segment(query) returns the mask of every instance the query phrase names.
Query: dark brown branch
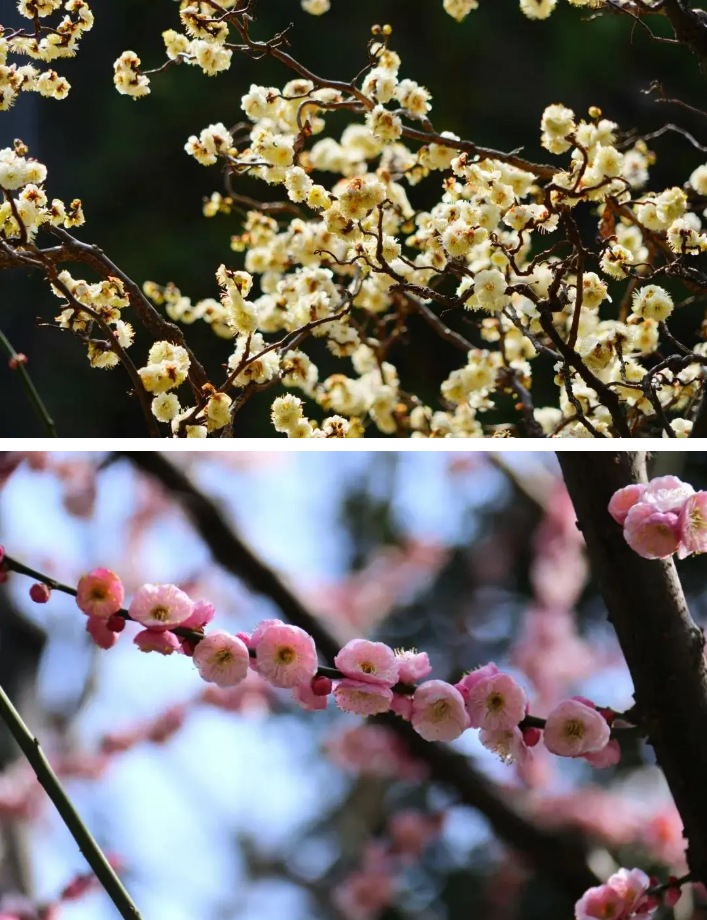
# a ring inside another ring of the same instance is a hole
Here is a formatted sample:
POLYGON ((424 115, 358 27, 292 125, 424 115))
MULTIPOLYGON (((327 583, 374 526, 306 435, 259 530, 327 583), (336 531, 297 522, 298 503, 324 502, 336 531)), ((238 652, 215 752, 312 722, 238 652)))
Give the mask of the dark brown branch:
POLYGON ((705 667, 703 634, 690 615, 674 564, 671 560, 653 561, 642 558, 625 543, 621 528, 607 512, 608 501, 618 488, 646 480, 644 452, 564 452, 557 455, 578 517, 578 524, 586 540, 591 567, 605 601, 609 619, 615 629, 634 683, 635 710, 667 781, 684 824, 688 864, 696 880, 707 881, 707 792, 704 780, 707 769, 707 672, 705 667))

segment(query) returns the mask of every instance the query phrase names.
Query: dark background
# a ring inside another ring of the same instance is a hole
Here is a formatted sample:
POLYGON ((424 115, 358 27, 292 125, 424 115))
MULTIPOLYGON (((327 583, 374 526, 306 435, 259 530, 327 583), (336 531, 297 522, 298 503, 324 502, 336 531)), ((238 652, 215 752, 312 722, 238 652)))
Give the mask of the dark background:
MULTIPOLYGON (((112 85, 112 62, 125 49, 137 51, 147 69, 164 62, 162 30, 178 26, 177 5, 161 0, 95 0, 96 27, 85 37, 77 59, 56 63, 73 85, 67 101, 59 102, 24 93, 12 111, 0 114, 0 147, 20 136, 49 168, 48 195, 82 199, 88 222, 77 235, 99 245, 135 280, 173 281, 194 300, 218 294, 213 273, 222 260, 237 266, 243 257, 230 251, 229 236, 240 231, 239 215, 203 218, 202 197, 222 187, 218 168, 205 169, 182 150, 189 135, 218 120, 230 125, 241 119, 240 99, 251 83, 281 86, 294 75, 277 62, 235 56, 231 71, 208 79, 197 67, 178 67, 152 79, 152 95, 137 101, 117 94, 112 85)), ((704 125, 687 111, 657 104, 642 91, 659 78, 669 94, 701 107, 705 82, 693 57, 682 48, 653 41, 645 29, 623 16, 608 15, 586 22, 590 11, 573 7, 562 0, 549 20, 533 23, 520 12, 514 0, 487 0, 460 25, 442 11, 442 0, 332 0, 332 11, 319 18, 303 13, 297 0, 260 1, 253 36, 267 39, 292 20, 292 54, 319 75, 348 80, 363 66, 372 23, 392 24, 392 47, 402 55, 401 77, 411 77, 432 90, 434 127, 503 150, 523 146, 526 156, 546 162, 553 158, 539 147, 539 120, 545 105, 561 101, 582 116, 595 104, 625 129, 636 127, 645 134, 672 120, 705 139, 704 125)), ((17 350, 28 354, 30 371, 64 437, 144 437, 144 423, 135 400, 127 397, 128 382, 123 370, 91 370, 82 345, 54 329, 36 325, 54 318, 59 304, 42 279, 16 270, 0 275, 0 325, 17 350)), ((461 362, 459 352, 412 322, 410 341, 391 352, 405 387, 435 405, 440 381, 461 362)), ((3 358, 0 363, 0 436, 42 436, 39 422, 29 409, 20 383, 3 358)), ((658 155, 650 186, 680 185, 704 158, 683 138, 670 133, 651 144, 658 155)), ((203 323, 186 328, 189 342, 213 374, 227 359, 232 345, 213 336, 203 323)), ((275 390, 253 398, 241 415, 236 436, 274 436, 267 411, 275 390)), ((549 365, 542 373, 537 363, 534 391, 537 406, 557 400, 549 365)), ((324 376, 348 368, 340 359, 329 359, 320 342, 308 347, 324 376)), ((435 174, 410 194, 417 206, 429 205, 438 197, 439 175, 435 174)), ((139 365, 149 341, 139 330, 132 356, 139 365)), ((242 192, 267 196, 266 185, 242 179, 242 192)), ((487 420, 515 421, 509 401, 487 420)), ((701 318, 697 307, 682 320, 693 334, 701 318)), ((476 332, 460 318, 445 317, 474 340, 476 332)), ((327 124, 335 134, 347 121, 330 116, 327 124)), ((658 34, 669 34, 659 16, 650 25, 658 34)), ((3 24, 14 27, 18 18, 11 9, 3 24)))

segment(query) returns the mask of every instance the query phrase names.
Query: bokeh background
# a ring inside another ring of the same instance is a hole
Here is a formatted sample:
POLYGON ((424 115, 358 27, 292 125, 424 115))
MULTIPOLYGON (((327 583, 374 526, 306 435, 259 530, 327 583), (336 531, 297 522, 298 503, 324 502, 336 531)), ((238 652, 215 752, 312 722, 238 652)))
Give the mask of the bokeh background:
MULTIPOLYGON (((75 60, 59 62, 73 86, 68 99, 60 103, 24 93, 15 108, 0 115, 0 145, 20 136, 49 168, 49 191, 67 200, 82 198, 88 220, 79 237, 99 244, 135 280, 171 281, 196 300, 217 294, 213 272, 222 261, 237 266, 241 258, 230 251, 228 238, 241 230, 238 213, 206 220, 201 214, 202 198, 221 187, 219 170, 202 168, 182 150, 187 137, 215 120, 231 124, 241 120, 240 99, 251 83, 281 86, 293 75, 271 60, 255 62, 237 56, 229 73, 208 79, 197 68, 179 67, 153 79, 151 96, 138 102, 118 95, 112 85, 112 62, 127 47, 137 52, 148 69, 164 61, 161 31, 178 25, 177 8, 166 0, 102 2, 95 5, 96 23, 75 60)), ((636 127, 644 134, 673 119, 704 139, 703 124, 690 112, 656 104, 642 92, 657 78, 670 94, 700 107, 704 82, 693 59, 685 50, 652 40, 645 29, 623 16, 608 15, 586 22, 587 12, 562 1, 548 21, 532 22, 520 13, 515 0, 486 1, 460 25, 442 10, 442 0, 332 0, 332 10, 320 18, 303 13, 297 0, 258 3, 254 36, 268 38, 292 21, 292 53, 318 74, 348 80, 363 66, 371 24, 388 22, 393 26, 392 45, 404 59, 401 75, 425 84, 432 92, 434 126, 504 151, 523 146, 528 157, 546 161, 549 155, 539 147, 539 119, 546 104, 561 101, 582 113, 595 104, 625 129, 636 127)), ((0 324, 17 350, 28 356, 32 373, 63 436, 145 436, 138 406, 127 398, 123 371, 91 371, 82 346, 49 327, 37 327, 57 314, 57 302, 41 279, 15 270, 0 277, 0 324)), ((460 360, 453 347, 431 335, 420 319, 412 320, 410 341, 391 353, 406 389, 434 402, 440 382, 460 360)), ((39 423, 27 408, 19 379, 0 360, 0 435, 39 436, 39 423)), ((653 174, 655 185, 682 184, 702 157, 678 135, 667 134, 653 144, 660 158, 653 174)), ((216 373, 229 355, 229 343, 215 338, 203 323, 188 327, 188 338, 211 372, 216 373)), ((275 393, 268 391, 244 409, 235 436, 274 436, 266 409, 275 393)), ((556 398, 550 367, 537 374, 534 390, 538 406, 556 398)), ((413 192, 420 207, 437 200, 439 176, 434 174, 413 192)), ((698 308, 682 311, 677 334, 693 335, 702 315, 698 308)), ((342 365, 315 342, 322 379, 342 365)), ((252 180, 241 180, 241 191, 266 197, 267 187, 252 180)), ((489 421, 516 421, 509 400, 489 421)), ((460 317, 445 317, 474 340, 478 333, 460 317)), ((2 23, 16 25, 11 2, 6 1, 2 23)), ((345 115, 327 117, 330 127, 346 125, 345 115)), ((143 355, 149 342, 139 335, 134 353, 143 355)), ((666 35, 665 24, 656 16, 655 32, 666 35)))
MULTIPOLYGON (((462 806, 459 794, 381 728, 338 711, 302 712, 285 691, 269 691, 255 675, 232 694, 209 693, 188 658, 140 653, 130 642, 130 625, 111 651, 99 651, 89 640, 73 599, 54 592, 46 606, 29 601, 30 579, 12 574, 0 593, 0 680, 41 740, 73 800, 102 847, 119 861, 124 882, 147 920, 430 920, 543 920, 571 917, 578 884, 559 863, 550 873, 538 872, 532 852, 493 829, 489 811, 462 806)), ((168 457, 202 494, 216 501, 232 530, 262 557, 341 643, 357 634, 429 652, 435 677, 456 680, 464 671, 493 659, 523 683, 539 716, 560 699, 579 692, 622 712, 631 705, 631 682, 585 562, 582 545, 552 454, 345 453, 341 454, 173 453, 168 457)), ((272 602, 214 563, 203 534, 184 515, 177 496, 124 457, 76 452, 0 456, 0 542, 18 559, 71 585, 90 567, 105 565, 119 572, 129 594, 146 581, 173 581, 216 605, 215 626, 238 632, 280 612, 272 602)), ((582 760, 555 759, 539 746, 525 765, 504 766, 469 730, 452 747, 472 771, 471 786, 487 781, 493 798, 582 852, 588 870, 604 878, 618 865, 639 866, 664 878, 684 872, 681 824, 649 747, 625 735, 619 765, 597 771, 582 760)), ((100 889, 56 906, 61 893, 86 867, 75 845, 3 729, 0 733, 0 915, 7 920, 107 920, 118 915, 100 889)), ((707 487, 707 454, 670 452, 654 457, 652 474, 676 473, 697 487, 707 487)), ((707 622, 704 556, 678 563, 693 615, 702 626, 707 622)), ((675 909, 677 920, 704 918, 705 906, 688 891, 675 909)))

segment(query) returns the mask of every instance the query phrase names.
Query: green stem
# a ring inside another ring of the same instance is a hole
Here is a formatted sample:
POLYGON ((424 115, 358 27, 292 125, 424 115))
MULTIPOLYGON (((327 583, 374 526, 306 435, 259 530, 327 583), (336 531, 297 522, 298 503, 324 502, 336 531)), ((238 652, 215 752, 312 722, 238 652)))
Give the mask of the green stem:
MULTIPOLYGON (((29 399, 36 413, 39 417, 46 430, 49 437, 58 437, 54 422, 51 417, 29 375, 24 363, 18 362, 17 369, 29 399)), ((11 359, 17 356, 17 353, 12 345, 3 332, 0 329, 0 342, 11 359)))
POLYGON ((0 717, 5 723, 35 772, 38 780, 49 796, 91 868, 120 913, 124 920, 141 920, 139 912, 103 853, 72 805, 41 748, 38 740, 33 736, 1 686, 0 687, 0 717))

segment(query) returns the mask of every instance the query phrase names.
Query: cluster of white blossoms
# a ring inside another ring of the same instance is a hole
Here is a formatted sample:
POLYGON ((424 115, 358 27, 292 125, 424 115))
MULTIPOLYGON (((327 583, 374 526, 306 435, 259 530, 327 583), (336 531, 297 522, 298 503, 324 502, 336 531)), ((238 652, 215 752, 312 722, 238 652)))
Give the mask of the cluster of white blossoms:
POLYGON ((20 238, 30 243, 43 225, 58 226, 66 228, 81 226, 84 222, 81 200, 75 199, 68 206, 60 199, 56 198, 49 201, 43 186, 48 172, 45 165, 27 156, 28 148, 18 140, 13 148, 0 149, 0 192, 4 197, 0 206, 0 239, 10 240, 20 238))
POLYGON ((19 0, 16 5, 20 16, 38 23, 30 29, 20 28, 10 31, 0 26, 0 112, 9 109, 22 91, 32 91, 49 98, 63 99, 69 94, 70 83, 53 69, 42 70, 30 64, 9 63, 10 56, 27 57, 46 63, 62 58, 74 57, 83 34, 91 30, 94 20, 93 13, 85 0, 19 0), (59 21, 47 23, 42 20, 63 9, 66 13, 59 21))
MULTIPOLYGON (((530 20, 543 20, 548 18, 557 6, 557 0, 520 0, 520 9, 530 20)), ((459 22, 465 19, 468 14, 479 7, 477 0, 443 0, 443 7, 446 12, 459 22)), ((594 9, 611 6, 616 7, 624 6, 628 9, 632 9, 633 5, 625 0, 567 0, 571 5, 577 7, 588 7, 594 9)), ((659 9, 659 0, 647 0, 646 7, 654 6, 659 9)))
MULTIPOLYGON (((224 390, 282 384, 350 422, 344 436, 358 437, 372 426, 381 433, 426 437, 477 437, 507 433, 507 427, 483 421, 496 410, 499 395, 533 387, 532 363, 543 351, 555 356, 558 406, 532 407, 537 427, 550 437, 617 436, 616 421, 606 404, 606 389, 620 396, 633 430, 656 424, 656 413, 690 409, 701 390, 706 348, 694 350, 695 362, 662 369, 645 385, 651 365, 642 363, 659 349, 662 325, 676 307, 664 286, 651 283, 656 236, 663 250, 683 258, 706 250, 707 238, 683 188, 644 193, 654 156, 644 142, 622 143, 617 126, 594 107, 583 121, 561 103, 548 106, 541 117, 541 144, 554 155, 570 154, 567 167, 537 167, 512 156, 475 155, 448 132, 414 149, 403 142, 406 121, 427 123, 432 97, 426 88, 400 74, 401 58, 388 47, 389 27, 376 28, 369 67, 351 94, 299 77, 280 87, 252 84, 240 104, 252 127, 235 135, 222 123, 211 124, 187 140, 185 151, 204 166, 225 165, 233 183, 244 173, 280 188, 298 216, 283 222, 264 211, 249 209, 241 234, 231 236, 231 249, 245 253, 243 270, 222 265, 216 273, 222 296, 193 302, 174 286, 148 282, 143 290, 177 322, 205 319, 220 337, 236 339, 224 390), (443 307, 470 310, 487 349, 468 343, 467 362, 441 382, 438 408, 402 389, 397 369, 388 359, 392 323, 436 300, 443 307), (571 211, 587 202, 598 211, 602 244, 596 255, 581 245, 581 258, 561 259, 543 236, 578 231, 571 211), (291 341, 298 331, 325 340, 331 354, 351 362, 352 372, 321 377, 316 363, 291 341), (415 210, 408 190, 435 173, 441 174, 441 197, 428 211, 415 210), (325 136, 327 111, 344 107, 362 114, 335 136, 325 136), (629 279, 631 288, 616 316, 610 284, 629 279), (590 378, 558 351, 558 341, 568 343, 590 378)), ((182 1, 180 12, 187 34, 164 33, 170 60, 196 39, 227 46, 227 20, 182 1)), ((302 400, 277 398, 272 416, 276 430, 295 437, 318 436, 322 429, 305 417, 302 400)), ((207 216, 231 213, 232 197, 215 192, 203 207, 207 216)), ((707 193, 707 166, 691 175, 690 186, 699 196, 707 193)), ((690 433, 688 418, 658 420, 678 436, 690 433)), ((459 19, 477 4, 447 0, 446 10, 459 19)), ((326 4, 303 3, 313 13, 324 12, 326 4)))
MULTIPOLYGON (((271 54, 298 74, 281 87, 252 84, 240 100, 246 121, 209 124, 186 139, 185 152, 205 167, 218 166, 226 175, 226 193, 215 192, 203 203, 204 216, 246 214, 230 241, 234 261, 218 266, 214 289, 194 301, 173 284, 144 283, 140 317, 163 329, 143 365, 130 374, 148 410, 175 437, 229 436, 235 414, 250 396, 275 386, 298 393, 277 394, 270 413, 275 430, 290 437, 410 436, 415 438, 508 436, 518 430, 552 437, 689 436, 705 384, 707 324, 698 332, 702 341, 687 348, 673 337, 665 323, 706 288, 697 258, 706 251, 707 164, 697 165, 683 186, 649 189, 653 152, 592 107, 583 119, 559 102, 546 106, 540 120, 540 143, 561 165, 538 164, 436 131, 430 121, 432 93, 404 73, 400 56, 389 47, 390 26, 373 26, 368 65, 352 83, 320 79, 280 50, 282 35, 266 43, 250 38, 250 20, 233 0, 178 0, 180 30, 165 30, 166 62, 151 74, 181 63, 197 65, 209 76, 230 69, 234 52, 246 49, 254 59, 271 54), (437 397, 422 399, 406 386, 404 366, 395 360, 420 328, 446 341, 460 358, 436 380, 437 397), (223 379, 211 382, 177 328, 160 317, 162 310, 174 324, 206 323, 230 348, 223 379), (557 391, 549 405, 534 405, 535 367, 550 362, 557 391), (267 187, 266 204, 239 194, 239 177, 259 178, 267 187), (426 209, 415 204, 415 188, 426 182, 426 209), (594 219, 598 233, 586 233, 587 218, 594 219)), ((20 259, 42 228, 79 226, 83 221, 80 203, 48 202, 43 187, 47 171, 20 148, 0 152, 1 234, 20 259)), ((93 366, 114 366, 133 339, 119 312, 141 293, 109 275, 95 284, 48 272, 57 293, 68 301, 58 320, 86 341, 93 366)), ((127 51, 115 62, 115 87, 135 99, 150 93, 149 78, 135 52, 127 51)), ((44 16, 61 6, 54 0, 23 0, 19 11, 44 16)), ((555 0, 521 0, 526 15, 544 19, 555 0)), ((446 11, 459 20, 478 4, 473 0, 444 0, 446 11)), ((85 2, 72 0, 64 5, 74 22, 90 23, 85 2)), ((301 0, 305 11, 326 13, 329 0, 301 0)), ((13 51, 17 37, 1 39, 13 51)))

